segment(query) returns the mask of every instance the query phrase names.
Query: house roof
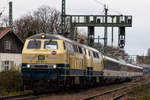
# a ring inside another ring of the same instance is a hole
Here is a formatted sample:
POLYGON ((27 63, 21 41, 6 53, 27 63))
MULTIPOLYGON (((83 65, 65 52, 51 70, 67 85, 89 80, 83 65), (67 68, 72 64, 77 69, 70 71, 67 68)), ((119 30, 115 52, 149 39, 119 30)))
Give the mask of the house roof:
POLYGON ((24 42, 18 35, 14 33, 12 28, 10 27, 4 27, 6 28, 1 28, 0 33, 0 39, 1 39, 7 34, 11 31, 12 31, 12 32, 24 45, 24 42))

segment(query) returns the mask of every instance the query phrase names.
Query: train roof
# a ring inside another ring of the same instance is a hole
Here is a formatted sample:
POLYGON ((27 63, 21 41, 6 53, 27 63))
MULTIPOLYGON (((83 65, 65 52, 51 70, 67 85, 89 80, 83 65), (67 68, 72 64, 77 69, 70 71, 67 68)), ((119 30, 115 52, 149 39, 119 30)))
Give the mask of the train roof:
POLYGON ((129 63, 126 65, 134 68, 143 69, 143 68, 136 65, 130 64, 129 63))
POLYGON ((118 60, 107 56, 104 56, 104 60, 105 59, 118 63, 120 63, 118 60))
POLYGON ((119 59, 120 63, 120 64, 125 65, 127 64, 126 61, 125 61, 121 59, 119 59))
POLYGON ((101 52, 96 49, 88 46, 84 44, 81 44, 75 41, 69 39, 61 35, 55 34, 49 34, 39 33, 41 34, 38 34, 31 36, 28 38, 26 39, 41 39, 41 35, 43 35, 44 34, 45 36, 44 40, 45 39, 61 39, 69 42, 74 44, 82 46, 96 52, 101 52))
POLYGON ((144 69, 142 67, 135 65, 127 63, 123 60, 119 60, 106 56, 104 56, 104 60, 105 59, 118 63, 129 66, 135 68, 140 69, 144 69))

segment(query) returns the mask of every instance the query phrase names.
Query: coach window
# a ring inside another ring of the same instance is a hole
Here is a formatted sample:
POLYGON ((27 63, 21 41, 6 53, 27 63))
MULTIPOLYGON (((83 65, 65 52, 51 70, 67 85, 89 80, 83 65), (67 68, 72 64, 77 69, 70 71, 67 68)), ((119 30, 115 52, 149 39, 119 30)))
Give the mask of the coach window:
POLYGON ((66 50, 66 46, 65 42, 63 42, 64 48, 64 50, 66 50))
POLYGON ((99 58, 99 54, 97 53, 96 52, 97 58, 99 58))
POLYGON ((30 49, 40 49, 41 47, 41 41, 37 40, 33 40, 29 41, 27 48, 30 49))
POLYGON ((82 48, 78 46, 79 53, 81 53, 82 55, 83 51, 82 53, 82 48))
POLYGON ((94 58, 96 58, 94 50, 92 53, 94 58))
POLYGON ((93 51, 93 55, 96 59, 97 57, 97 56, 96 52, 93 51))
POLYGON ((95 53, 94 51, 95 57, 96 58, 98 58, 97 55, 96 51, 95 53))

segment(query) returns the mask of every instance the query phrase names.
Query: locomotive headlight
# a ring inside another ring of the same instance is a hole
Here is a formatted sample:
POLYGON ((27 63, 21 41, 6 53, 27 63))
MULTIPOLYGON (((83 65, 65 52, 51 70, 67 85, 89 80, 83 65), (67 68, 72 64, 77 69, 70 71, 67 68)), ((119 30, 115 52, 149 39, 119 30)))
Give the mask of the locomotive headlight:
POLYGON ((29 64, 27 64, 27 68, 30 68, 32 66, 29 64))
POLYGON ((58 67, 55 65, 53 65, 53 68, 56 69, 58 67))

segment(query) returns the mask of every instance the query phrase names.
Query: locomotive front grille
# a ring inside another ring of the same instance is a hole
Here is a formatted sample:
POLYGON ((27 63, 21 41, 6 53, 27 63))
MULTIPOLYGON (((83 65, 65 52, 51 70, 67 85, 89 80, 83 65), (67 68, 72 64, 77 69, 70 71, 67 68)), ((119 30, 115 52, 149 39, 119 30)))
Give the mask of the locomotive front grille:
POLYGON ((40 67, 44 68, 48 68, 50 66, 46 65, 34 65, 35 68, 42 68, 40 67))
POLYGON ((55 65, 51 64, 35 64, 37 65, 31 64, 31 68, 35 68, 40 69, 38 68, 47 69, 53 69, 53 66, 55 65))

